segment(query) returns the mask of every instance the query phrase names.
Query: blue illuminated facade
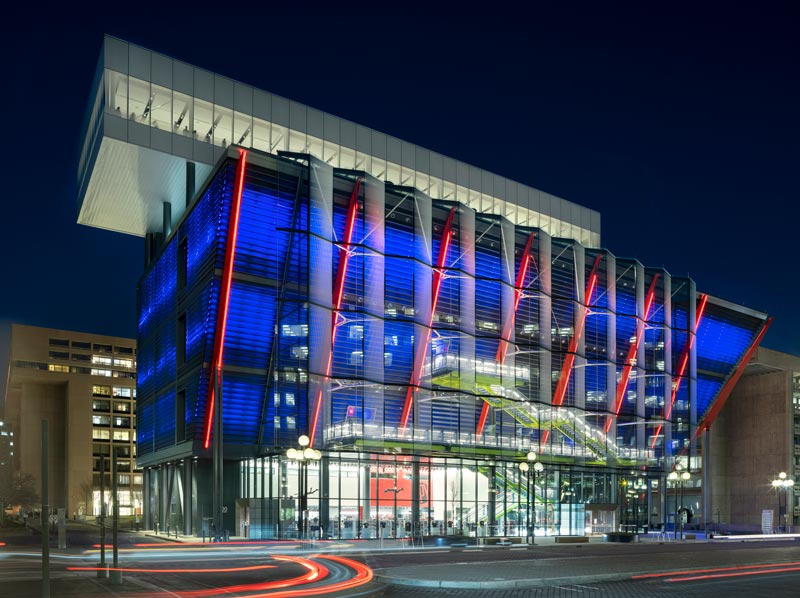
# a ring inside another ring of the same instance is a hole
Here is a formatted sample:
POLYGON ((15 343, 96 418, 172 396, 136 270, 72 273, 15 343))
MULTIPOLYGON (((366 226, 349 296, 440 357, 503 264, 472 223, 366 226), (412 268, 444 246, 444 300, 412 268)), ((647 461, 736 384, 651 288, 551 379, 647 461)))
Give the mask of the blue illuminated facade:
MULTIPOLYGON (((697 292, 694 281, 547 232, 376 178, 361 171, 338 169, 305 154, 274 155, 248 150, 225 332, 220 396, 225 474, 225 529, 253 538, 306 534, 350 538, 384 535, 579 534, 669 524, 665 474, 678 462, 696 472, 703 472, 702 432, 714 404, 766 324, 767 316, 697 292), (284 455, 305 433, 323 458, 300 467, 284 455), (533 480, 521 464, 531 450, 545 467, 533 480), (301 475, 310 476, 303 502, 301 475)), ((203 448, 215 346, 219 341, 218 313, 240 153, 229 147, 139 283, 138 459, 146 469, 146 522, 174 525, 197 534, 211 517, 211 451, 203 448)), ((702 483, 686 492, 702 511, 702 483)))

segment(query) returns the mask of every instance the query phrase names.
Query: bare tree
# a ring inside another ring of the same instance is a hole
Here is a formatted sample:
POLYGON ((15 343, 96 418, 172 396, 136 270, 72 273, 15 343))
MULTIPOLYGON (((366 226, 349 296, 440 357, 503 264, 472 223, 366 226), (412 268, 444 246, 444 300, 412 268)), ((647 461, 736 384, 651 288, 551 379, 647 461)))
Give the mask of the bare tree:
POLYGON ((31 474, 24 472, 16 472, 7 479, 0 480, 0 504, 3 510, 7 507, 22 507, 27 508, 31 507, 39 501, 39 497, 36 491, 36 478, 31 474))
POLYGON ((84 517, 93 516, 94 486, 93 479, 90 477, 80 483, 79 490, 80 496, 84 506, 84 517))

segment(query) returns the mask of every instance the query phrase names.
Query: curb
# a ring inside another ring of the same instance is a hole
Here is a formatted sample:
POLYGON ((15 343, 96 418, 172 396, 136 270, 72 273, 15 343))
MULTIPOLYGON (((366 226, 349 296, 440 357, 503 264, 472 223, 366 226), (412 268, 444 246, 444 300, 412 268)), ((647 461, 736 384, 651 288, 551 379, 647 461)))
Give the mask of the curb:
POLYGON ((375 572, 374 580, 390 585, 448 589, 504 589, 548 587, 555 586, 618 581, 626 581, 631 579, 631 573, 615 573, 579 576, 544 578, 480 581, 432 580, 412 579, 389 576, 375 572))

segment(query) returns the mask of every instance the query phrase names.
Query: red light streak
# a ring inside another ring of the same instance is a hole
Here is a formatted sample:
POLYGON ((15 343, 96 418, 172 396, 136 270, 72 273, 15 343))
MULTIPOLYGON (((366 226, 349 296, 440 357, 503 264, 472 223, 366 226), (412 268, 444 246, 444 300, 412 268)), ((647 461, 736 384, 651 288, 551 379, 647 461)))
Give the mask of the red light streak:
POLYGON ((654 573, 640 574, 631 576, 632 580, 646 579, 663 578, 704 573, 713 573, 731 571, 743 571, 787 567, 793 567, 800 566, 800 562, 788 562, 784 563, 774 563, 734 566, 696 569, 681 571, 673 571, 654 573))
POLYGON ((210 378, 209 399, 206 412, 206 421, 203 448, 208 450, 210 443, 215 401, 215 380, 219 380, 223 364, 224 343, 234 264, 236 241, 237 237, 246 163, 246 150, 240 149, 232 201, 225 255, 222 284, 218 309, 213 363, 210 378))
POLYGON ((247 598, 289 598, 311 596, 318 596, 332 593, 354 588, 369 583, 373 578, 373 573, 371 569, 365 565, 354 560, 339 556, 329 555, 314 555, 314 558, 320 558, 337 562, 346 566, 356 571, 356 575, 348 580, 343 581, 324 586, 305 589, 290 590, 273 593, 252 595, 247 598))
POLYGON ((73 566, 67 567, 67 570, 74 571, 95 571, 102 570, 145 573, 221 573, 250 571, 277 568, 277 565, 254 565, 252 566, 226 568, 199 568, 177 569, 164 569, 107 567, 103 568, 97 567, 77 567, 73 566))
MULTIPOLYGON (((343 300, 345 284, 355 223, 358 211, 358 195, 362 179, 358 177, 356 181, 349 201, 344 238, 339 248, 339 260, 334 285, 333 298, 331 347, 326 366, 325 380, 331 376, 333 352, 337 329, 337 322, 340 308, 343 300)), ((320 384, 314 409, 309 435, 310 442, 309 446, 313 447, 323 396, 323 388, 320 384)))
POLYGON ((655 286, 660 276, 657 272, 651 282, 648 290, 644 308, 644 317, 637 321, 636 332, 633 343, 631 343, 616 391, 614 416, 608 416, 605 426, 605 434, 609 432, 614 417, 618 415, 621 409, 622 403, 626 393, 631 371, 633 367, 640 344, 645 332, 645 325, 648 318, 655 294, 655 286))
POLYGON ((700 580, 725 578, 743 576, 761 575, 775 573, 780 573, 800 571, 800 567, 781 567, 777 568, 754 571, 741 571, 737 572, 713 574, 676 578, 671 578, 665 579, 665 583, 675 583, 700 580))
POLYGON ((415 387, 419 382, 423 374, 425 357, 432 333, 432 328, 438 302, 441 285, 444 276, 443 269, 445 265, 452 235, 452 224, 456 210, 453 206, 446 221, 443 232, 437 260, 437 266, 433 269, 432 280, 432 294, 431 315, 425 342, 418 345, 416 360, 418 367, 417 371, 413 372, 409 385, 400 422, 400 429, 405 431, 413 402, 413 395, 415 391, 415 387))
MULTIPOLYGON (((303 575, 281 580, 248 584, 240 584, 207 589, 181 592, 182 596, 198 597, 229 595, 227 594, 280 589, 302 585, 325 579, 330 571, 324 566, 305 558, 285 556, 276 556, 272 558, 277 561, 293 562, 309 570, 303 575)), ((280 594, 271 592, 266 594, 250 594, 247 598, 254 598, 258 596, 275 596, 280 594)), ((309 591, 319 590, 315 588, 309 591)))

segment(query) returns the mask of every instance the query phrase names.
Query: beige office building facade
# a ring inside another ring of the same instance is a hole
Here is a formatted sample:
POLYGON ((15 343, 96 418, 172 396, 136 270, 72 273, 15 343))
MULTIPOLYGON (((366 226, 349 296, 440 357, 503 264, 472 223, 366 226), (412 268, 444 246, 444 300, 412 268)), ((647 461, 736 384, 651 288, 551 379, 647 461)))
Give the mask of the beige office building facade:
POLYGON ((42 420, 49 421, 49 502, 52 509, 65 508, 68 517, 99 516, 101 503, 100 488, 101 456, 104 462, 106 501, 110 500, 111 474, 111 456, 115 452, 118 460, 117 476, 121 515, 133 515, 141 510, 141 474, 136 468, 136 433, 135 410, 136 386, 136 342, 132 339, 14 324, 11 333, 8 376, 3 417, 15 430, 16 444, 14 470, 34 475, 39 487, 41 480, 42 420))

